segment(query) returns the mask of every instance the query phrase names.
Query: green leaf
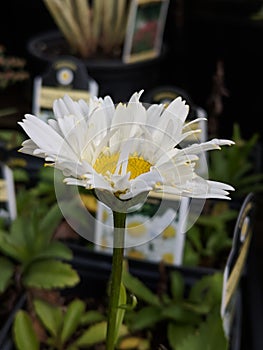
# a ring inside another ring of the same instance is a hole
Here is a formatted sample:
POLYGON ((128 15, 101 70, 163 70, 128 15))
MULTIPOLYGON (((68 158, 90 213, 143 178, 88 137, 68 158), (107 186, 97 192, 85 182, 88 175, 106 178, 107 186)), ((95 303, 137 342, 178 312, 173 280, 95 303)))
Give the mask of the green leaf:
POLYGON ((227 234, 224 230, 224 232, 220 232, 216 233, 216 232, 208 238, 207 243, 206 250, 209 255, 212 255, 221 251, 226 248, 228 248, 230 249, 232 245, 232 238, 231 240, 228 236, 227 238, 227 234))
POLYGON ((8 256, 16 260, 17 261, 22 262, 24 261, 29 257, 25 248, 22 244, 20 246, 17 242, 13 242, 13 241, 12 237, 8 234, 3 232, 4 231, 0 231, 0 250, 3 254, 8 256))
POLYGON ((199 253, 196 252, 191 245, 190 242, 186 241, 185 243, 183 261, 183 265, 186 266, 197 266, 200 260, 200 256, 199 253))
POLYGON ((14 244, 21 246, 21 245, 26 246, 27 244, 27 236, 30 226, 31 228, 31 223, 28 219, 28 218, 20 216, 16 216, 18 217, 12 222, 10 229, 10 244, 11 242, 14 244))
POLYGON ((250 177, 245 177, 240 180, 240 184, 245 185, 253 184, 253 186, 258 185, 261 189, 263 185, 262 183, 263 179, 263 174, 261 173, 258 174, 254 174, 249 176, 250 177), (261 185, 260 183, 261 181, 261 185))
POLYGON ((232 139, 237 143, 232 147, 222 148, 221 152, 211 152, 209 156, 210 165, 209 168, 210 177, 217 181, 234 184, 236 190, 233 194, 234 197, 239 197, 250 192, 262 191, 257 186, 258 182, 253 180, 254 175, 257 174, 254 169, 253 154, 260 135, 256 133, 248 140, 242 140, 238 123, 234 127, 232 139), (251 185, 250 191, 244 183, 244 180, 251 185))
POLYGON ((187 309, 181 304, 177 305, 170 305, 165 308, 162 309, 162 315, 164 318, 168 318, 172 320, 174 320, 181 323, 194 324, 200 321, 200 316, 187 309))
POLYGON ((63 319, 63 317, 62 310, 54 305, 52 305, 45 301, 40 299, 35 299, 33 302, 36 313, 39 318, 45 327, 50 333, 52 336, 57 337, 59 334, 62 325, 63 319))
POLYGON ((205 350, 203 349, 210 350, 226 350, 229 348, 228 343, 223 330, 221 317, 220 317, 219 313, 211 313, 205 322, 203 322, 199 328, 199 330, 185 338, 186 339, 177 346, 176 350, 205 350))
MULTIPOLYGON (((38 246, 39 237, 44 235, 39 233, 39 217, 36 213, 36 210, 33 210, 30 214, 30 216, 18 216, 17 219, 12 222, 10 229, 10 233, 6 235, 5 239, 7 244, 9 245, 9 250, 13 249, 9 252, 13 254, 12 250, 16 250, 16 256, 13 257, 18 260, 24 264, 26 264, 33 259, 38 250, 41 250, 38 246)), ((40 248, 43 249, 43 246, 40 248)))
POLYGON ((72 287, 79 283, 80 279, 77 271, 72 268, 70 264, 59 261, 53 260, 43 260, 39 261, 36 261, 28 267, 23 276, 22 280, 24 285, 28 287, 33 287, 49 289, 56 288, 72 287))
POLYGON ((202 247, 202 241, 201 239, 202 233, 199 227, 197 226, 192 226, 190 230, 188 232, 187 236, 187 240, 190 241, 193 246, 197 252, 201 252, 203 248, 202 247))
POLYGON ((211 309, 215 305, 220 305, 222 296, 223 276, 222 272, 218 272, 211 275, 205 276, 195 283, 191 290, 189 294, 189 301, 194 303, 198 303, 209 306, 211 309))
POLYGON ((154 306, 146 306, 139 311, 133 314, 133 317, 129 320, 131 321, 130 328, 134 331, 141 330, 147 328, 149 328, 155 325, 160 321, 163 319, 162 313, 161 312, 161 308, 154 306))
POLYGON ((55 203, 50 209, 43 219, 41 220, 40 224, 40 228, 41 232, 45 233, 46 237, 46 239, 50 240, 56 228, 57 228, 63 217, 62 213, 57 203, 55 203))
MULTIPOLYGON (((171 323, 168 323, 167 331, 167 335, 169 343, 172 349, 173 350, 177 350, 177 347, 187 338, 189 334, 191 334, 195 332, 195 327, 194 327, 190 325, 179 325, 175 323, 169 322, 171 323)), ((191 350, 193 349, 188 349, 191 350)))
POLYGON ((131 275, 128 271, 124 271, 123 276, 123 282, 126 288, 129 290, 139 298, 144 301, 151 305, 159 306, 160 302, 157 296, 137 278, 131 275))
POLYGON ((86 325, 98 322, 105 320, 105 316, 101 313, 99 311, 91 310, 92 311, 87 311, 81 318, 81 323, 82 325, 86 325))
POLYGON ((53 258, 57 258, 65 260, 71 260, 73 256, 71 249, 68 247, 62 242, 57 241, 53 241, 49 243, 49 245, 39 252, 35 257, 37 259, 53 258))
POLYGON ((81 300, 75 299, 77 300, 74 300, 68 305, 67 310, 64 316, 63 327, 62 326, 61 339, 64 344, 65 343, 77 329, 80 324, 82 316, 83 316, 85 309, 85 303, 81 300))
POLYGON ((96 324, 89 327, 89 329, 84 332, 74 343, 75 346, 75 344, 80 347, 84 347, 91 346, 95 344, 100 342, 105 341, 106 337, 107 324, 106 322, 102 322, 96 324))
MULTIPOLYGON (((125 313, 125 309, 118 306, 116 319, 115 336, 115 343, 117 342, 120 330, 123 320, 125 313)), ((126 291, 125 287, 123 283, 121 283, 120 288, 120 292, 118 305, 120 306, 122 305, 126 305, 127 300, 126 291)))
POLYGON ((29 315, 24 311, 20 310, 16 313, 15 317, 13 327, 14 340, 16 347, 17 350, 38 350, 40 349, 40 345, 36 335, 34 331, 33 325, 29 315))
POLYGON ((70 344, 67 348, 67 350, 79 350, 79 347, 75 344, 70 344))
POLYGON ((173 271, 170 273, 171 287, 171 293, 174 299, 176 300, 180 300, 183 298, 185 285, 184 284, 184 279, 181 273, 177 271, 173 271))
POLYGON ((13 169, 13 176, 15 183, 24 182, 28 182, 29 180, 29 175, 26 170, 22 169, 13 169))
POLYGON ((0 257, 0 293, 4 292, 8 286, 14 273, 15 269, 15 265, 8 259, 4 257, 0 257))
MULTIPOLYGON (((94 345, 98 343, 103 342, 106 340, 107 325, 107 321, 102 321, 104 322, 97 323, 89 327, 74 343, 70 345, 69 349, 73 350, 81 348, 86 348, 94 345)), ((128 334, 128 331, 126 326, 125 325, 121 325, 119 336, 122 337, 128 334)))
POLYGON ((191 312, 202 315, 203 313, 203 315, 207 314, 210 310, 211 309, 210 305, 209 305, 205 303, 200 304, 190 303, 186 301, 182 304, 185 310, 193 311, 191 312))

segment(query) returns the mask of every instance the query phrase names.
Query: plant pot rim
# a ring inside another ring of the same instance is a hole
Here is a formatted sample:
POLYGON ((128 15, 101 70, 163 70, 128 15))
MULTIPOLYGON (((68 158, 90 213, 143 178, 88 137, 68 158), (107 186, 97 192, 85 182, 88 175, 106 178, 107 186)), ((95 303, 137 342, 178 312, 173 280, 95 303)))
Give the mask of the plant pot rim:
POLYGON ((27 50, 31 56, 39 59, 49 63, 61 56, 73 56, 83 61, 88 67, 93 68, 111 68, 113 69, 122 66, 122 69, 127 69, 131 68, 133 69, 137 66, 147 65, 151 64, 155 64, 160 61, 166 56, 167 50, 166 46, 164 45, 161 53, 159 56, 145 60, 143 60, 136 62, 127 63, 123 62, 121 58, 113 58, 95 57, 84 59, 71 53, 70 52, 69 47, 65 39, 62 34, 59 30, 52 30, 39 33, 28 40, 27 45, 27 50), (67 52, 61 53, 58 50, 59 44, 62 43, 64 48, 67 52), (54 49, 53 53, 48 52, 47 47, 51 44, 54 49))

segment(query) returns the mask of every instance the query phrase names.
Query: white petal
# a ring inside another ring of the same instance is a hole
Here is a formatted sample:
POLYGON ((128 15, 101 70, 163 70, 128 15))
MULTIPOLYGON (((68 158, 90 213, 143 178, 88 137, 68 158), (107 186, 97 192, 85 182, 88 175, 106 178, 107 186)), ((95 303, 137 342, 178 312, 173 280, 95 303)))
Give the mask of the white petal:
POLYGON ((69 147, 65 143, 63 138, 47 124, 39 118, 35 116, 26 114, 24 121, 19 123, 24 130, 36 145, 44 152, 48 154, 56 154, 61 151, 63 145, 63 149, 70 155, 74 157, 74 155, 69 147))
POLYGON ((207 118, 201 117, 199 118, 197 118, 186 123, 184 125, 183 129, 187 129, 192 125, 200 122, 201 121, 207 121, 207 118))
POLYGON ((234 187, 225 183, 215 181, 207 180, 208 184, 212 187, 215 188, 223 189, 222 188, 227 191, 235 191, 234 187))
MULTIPOLYGON (((76 118, 81 119, 84 117, 83 110, 83 103, 82 101, 81 105, 77 102, 72 100, 72 98, 67 95, 66 95, 62 98, 60 98, 54 101, 53 106, 54 115, 59 119, 65 116, 71 115, 75 115, 76 118)), ((88 109, 85 108, 86 112, 88 109)))
POLYGON ((130 186, 130 180, 129 182, 130 173, 128 173, 124 175, 115 175, 111 176, 111 181, 113 182, 113 186, 114 192, 121 192, 127 190, 129 190, 130 186))
POLYGON ((147 126, 151 128, 156 126, 159 122, 160 116, 164 109, 164 105, 159 105, 155 104, 150 106, 149 107, 147 110, 147 126))
POLYGON ((120 197, 122 199, 129 199, 139 194, 153 190, 156 184, 157 183, 162 180, 161 179, 160 174, 156 171, 155 170, 147 173, 142 174, 134 179, 130 181, 130 189, 125 194, 121 194, 120 197))
POLYGON ((64 179, 64 183, 66 183, 68 185, 72 185, 86 187, 87 185, 85 180, 82 180, 74 178, 66 178, 64 179))
POLYGON ((129 103, 138 103, 141 96, 144 91, 145 90, 140 90, 139 92, 135 92, 130 98, 129 103))
POLYGON ((143 90, 133 94, 126 105, 120 103, 115 109, 112 99, 108 95, 104 98, 90 97, 88 105, 84 100, 74 101, 68 96, 55 101, 53 109, 56 119, 49 119, 46 123, 33 115, 26 115, 24 120, 19 123, 30 138, 23 143, 20 151, 26 153, 41 157, 52 163, 51 165, 63 172, 67 184, 83 186, 87 188, 94 188, 100 200, 115 210, 127 211, 142 203, 150 191, 165 192, 182 196, 197 198, 221 198, 228 199, 229 192, 235 189, 230 185, 214 181, 209 181, 198 176, 195 171, 196 163, 199 159, 198 155, 210 150, 220 149, 222 145, 233 145, 233 141, 216 139, 201 143, 196 143, 182 149, 176 147, 183 140, 198 131, 187 130, 192 124, 205 119, 201 118, 185 123, 189 108, 180 96, 170 103, 166 109, 163 105, 152 105, 147 110, 140 101, 143 90), (108 172, 104 175, 97 173, 93 167, 101 153, 110 156, 119 156, 115 174, 108 172), (150 171, 131 179, 128 170, 128 161, 130 156, 141 157, 152 165, 150 171))
POLYGON ((171 118, 172 115, 173 117, 174 118, 179 119, 182 125, 184 123, 187 116, 189 112, 189 107, 186 103, 186 101, 183 101, 181 97, 177 97, 176 99, 172 101, 164 111, 162 118, 166 118, 167 117, 171 118))
POLYGON ((197 154, 205 152, 211 150, 219 150, 221 145, 226 145, 230 146, 234 144, 234 142, 230 140, 226 140, 214 139, 212 140, 198 144, 193 144, 187 147, 183 150, 181 151, 184 151, 189 154, 197 154))

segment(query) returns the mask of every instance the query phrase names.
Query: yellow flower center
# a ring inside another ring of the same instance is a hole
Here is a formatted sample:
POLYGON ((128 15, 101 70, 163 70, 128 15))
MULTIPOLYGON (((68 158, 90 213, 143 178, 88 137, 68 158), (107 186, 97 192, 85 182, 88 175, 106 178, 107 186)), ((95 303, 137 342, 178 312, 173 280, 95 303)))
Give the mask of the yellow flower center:
MULTIPOLYGON (((117 164, 119 159, 119 155, 117 152, 116 154, 110 155, 101 154, 96 160, 96 161, 93 167, 97 172, 103 175, 106 175, 109 171, 109 173, 114 174, 116 170, 117 164)), ((149 171, 150 171, 151 164, 142 157, 140 155, 140 157, 136 154, 132 155, 130 155, 128 159, 128 163, 126 173, 130 172, 130 179, 133 179, 140 175, 149 171)), ((120 167, 119 174, 121 174, 121 169, 120 167)))

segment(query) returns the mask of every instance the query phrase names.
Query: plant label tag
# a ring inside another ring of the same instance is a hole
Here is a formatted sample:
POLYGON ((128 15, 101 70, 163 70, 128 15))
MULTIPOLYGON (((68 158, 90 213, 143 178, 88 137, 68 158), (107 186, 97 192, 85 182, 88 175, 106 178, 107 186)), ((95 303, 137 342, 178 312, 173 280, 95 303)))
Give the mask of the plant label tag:
MULTIPOLYGON (((151 192, 147 200, 139 209, 134 212, 127 214, 126 222, 125 243, 125 253, 127 257, 146 260, 154 262, 164 261, 166 263, 176 265, 181 265, 183 256, 185 236, 185 229, 187 217, 189 198, 175 198, 175 196, 158 196, 151 192)), ((111 253, 113 244, 113 215, 111 209, 99 201, 98 203, 95 232, 95 250, 111 253)))
POLYGON ((132 63, 148 59, 154 58, 160 55, 162 47, 163 36, 169 4, 169 0, 132 0, 130 7, 127 26, 126 35, 123 52, 123 61, 126 63, 132 63))
POLYGON ((53 117, 53 104, 54 100, 68 95, 75 100, 83 99, 87 102, 91 96, 97 96, 98 92, 98 83, 88 75, 87 70, 83 62, 74 57, 69 57, 65 56, 51 63, 45 74, 35 77, 33 91, 33 103, 32 110, 35 115, 46 121, 48 119, 53 117))
POLYGON ((252 236, 254 217, 254 211, 255 207, 254 196, 251 192, 245 199, 240 210, 235 227, 234 231, 232 248, 228 258, 224 273, 223 287, 221 309, 221 316, 223 321, 223 325, 226 336, 229 337, 234 320, 240 279, 244 270, 252 236))
POLYGON ((0 163, 1 168, 0 173, 0 217, 8 221, 16 219, 17 213, 16 203, 15 188, 13 174, 12 170, 6 165, 2 163, 0 163))

